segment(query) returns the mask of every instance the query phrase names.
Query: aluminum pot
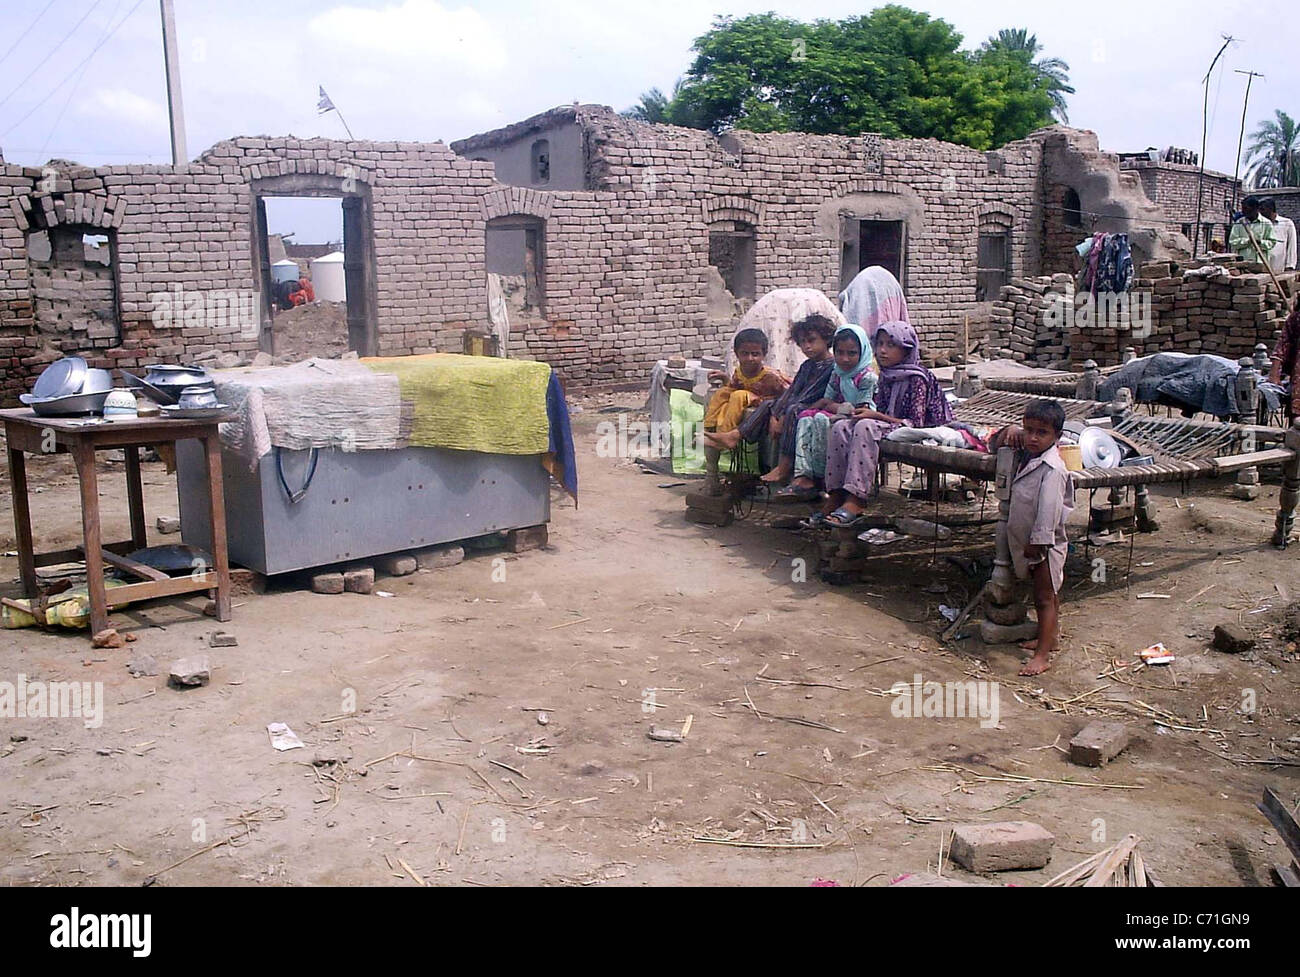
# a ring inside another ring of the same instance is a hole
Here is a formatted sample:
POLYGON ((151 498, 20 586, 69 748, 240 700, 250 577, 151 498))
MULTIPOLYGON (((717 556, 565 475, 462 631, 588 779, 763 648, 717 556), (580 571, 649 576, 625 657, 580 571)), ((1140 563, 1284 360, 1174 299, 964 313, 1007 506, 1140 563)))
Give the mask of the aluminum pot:
POLYGON ((187 387, 180 393, 177 406, 183 409, 188 409, 209 407, 218 404, 218 398, 211 383, 187 387))

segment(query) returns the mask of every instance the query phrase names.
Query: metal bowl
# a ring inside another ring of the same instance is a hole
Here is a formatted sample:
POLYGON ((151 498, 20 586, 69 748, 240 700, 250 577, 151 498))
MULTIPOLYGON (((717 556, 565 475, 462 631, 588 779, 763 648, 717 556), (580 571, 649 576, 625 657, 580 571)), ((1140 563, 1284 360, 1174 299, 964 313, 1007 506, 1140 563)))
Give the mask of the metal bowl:
POLYGON ((210 377, 205 367, 199 366, 191 366, 156 364, 145 367, 147 371, 144 378, 147 382, 163 388, 174 387, 182 387, 209 382, 210 377))
POLYGON ((82 394, 90 394, 105 393, 111 391, 114 386, 111 371, 97 368, 91 368, 86 371, 85 378, 78 392, 82 394))
POLYGON ((62 358, 49 365, 36 380, 30 396, 43 400, 58 397, 73 395, 82 391, 82 387, 88 368, 86 359, 75 356, 62 358))
POLYGON ((186 387, 180 394, 177 405, 184 409, 202 408, 216 405, 218 401, 213 385, 209 384, 186 387))
POLYGON ((81 393, 68 396, 49 398, 37 398, 29 394, 20 395, 19 401, 31 407, 38 416, 73 416, 100 413, 111 390, 106 390, 101 392, 81 393))

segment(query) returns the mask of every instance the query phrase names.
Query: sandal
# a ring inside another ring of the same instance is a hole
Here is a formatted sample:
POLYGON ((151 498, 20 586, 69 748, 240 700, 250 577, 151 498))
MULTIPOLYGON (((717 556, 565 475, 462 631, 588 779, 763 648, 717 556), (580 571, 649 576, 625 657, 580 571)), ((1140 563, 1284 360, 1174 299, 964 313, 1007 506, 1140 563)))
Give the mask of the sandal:
POLYGON ((839 507, 825 517, 825 524, 834 528, 850 529, 868 521, 865 513, 852 513, 843 507, 839 507))
POLYGON ((825 528, 826 524, 826 515, 818 510, 812 514, 806 519, 800 521, 799 525, 804 528, 809 529, 818 529, 825 528))

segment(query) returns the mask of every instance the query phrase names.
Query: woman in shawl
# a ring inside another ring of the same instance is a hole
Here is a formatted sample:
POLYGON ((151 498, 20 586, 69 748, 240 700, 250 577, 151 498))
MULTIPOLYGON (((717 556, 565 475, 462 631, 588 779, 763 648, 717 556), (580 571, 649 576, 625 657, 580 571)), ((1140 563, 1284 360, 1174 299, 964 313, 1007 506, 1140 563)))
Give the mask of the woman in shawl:
POLYGON ((913 327, 904 321, 881 323, 874 337, 875 357, 881 375, 875 400, 878 407, 858 407, 851 419, 837 424, 831 429, 827 453, 825 484, 829 496, 821 511, 826 525, 854 526, 863 520, 863 510, 874 489, 879 456, 879 441, 896 426, 933 427, 952 421, 951 409, 937 379, 919 361, 919 340, 913 327))
POLYGON ((898 321, 909 322, 908 306, 901 285, 895 276, 886 269, 878 265, 872 265, 862 270, 839 295, 841 311, 847 321, 862 326, 870 340, 874 340, 875 331, 883 322, 898 321))
POLYGON ((847 417, 855 407, 873 407, 878 378, 871 346, 863 329, 856 325, 845 325, 836 330, 832 343, 833 363, 823 397, 798 415, 793 469, 796 476, 789 487, 776 493, 782 500, 815 499, 817 492, 815 480, 825 471, 827 438, 832 422, 841 417, 847 417))

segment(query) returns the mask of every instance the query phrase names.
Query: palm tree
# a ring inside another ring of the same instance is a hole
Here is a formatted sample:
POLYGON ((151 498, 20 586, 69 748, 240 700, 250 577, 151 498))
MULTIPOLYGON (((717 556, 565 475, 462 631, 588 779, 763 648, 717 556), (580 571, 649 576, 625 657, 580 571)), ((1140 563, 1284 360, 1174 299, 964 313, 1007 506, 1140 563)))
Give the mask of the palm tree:
POLYGON ((1280 110, 1275 110, 1275 118, 1261 123, 1251 135, 1252 142, 1247 149, 1247 175, 1253 188, 1300 186, 1300 127, 1288 114, 1280 110))
POLYGON ((669 104, 669 98, 659 89, 655 87, 642 94, 639 102, 631 108, 619 113, 628 118, 651 123, 662 123, 667 121, 667 112, 669 104))
POLYGON ((1069 64, 1059 58, 1034 59, 1043 49, 1036 37, 1025 29, 1001 29, 997 35, 987 39, 982 46, 982 51, 1006 53, 1022 57, 1034 68, 1040 79, 1044 82, 1053 105, 1053 114, 1063 123, 1069 122, 1065 95, 1075 93, 1075 89, 1069 85, 1069 64))

